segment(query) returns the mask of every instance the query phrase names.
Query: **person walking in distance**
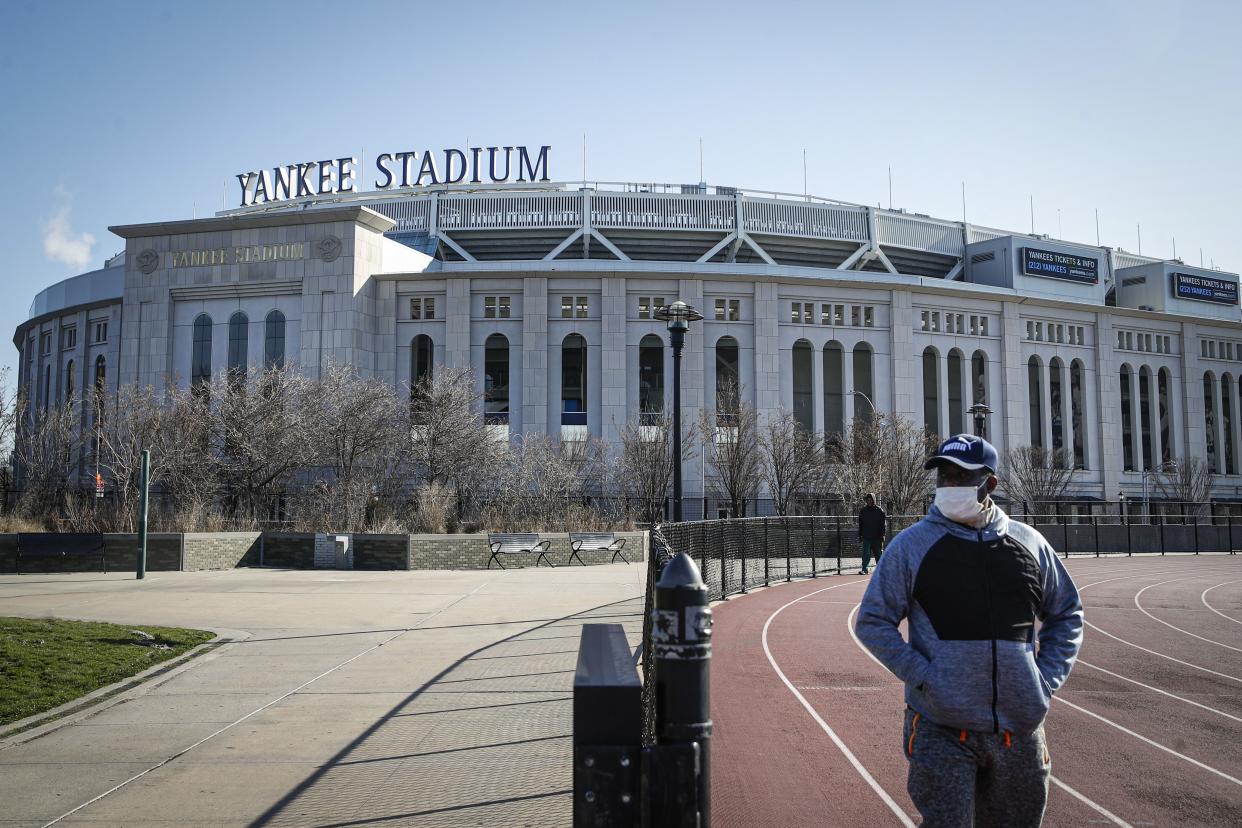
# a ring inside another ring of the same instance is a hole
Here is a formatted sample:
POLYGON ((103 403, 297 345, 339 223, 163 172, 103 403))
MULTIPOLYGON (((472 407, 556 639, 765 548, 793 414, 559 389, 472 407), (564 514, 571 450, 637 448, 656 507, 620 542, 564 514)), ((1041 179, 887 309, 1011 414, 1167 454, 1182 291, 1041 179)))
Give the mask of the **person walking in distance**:
POLYGON ((877 506, 874 494, 868 493, 865 499, 865 506, 858 512, 858 536, 861 542, 862 564, 860 574, 867 575, 872 557, 874 557, 878 566, 882 550, 886 527, 886 513, 877 506))
POLYGON ((1031 527, 1009 518, 989 497, 996 486, 997 452, 985 439, 964 433, 946 440, 924 466, 936 473, 936 498, 926 517, 893 538, 863 597, 856 624, 857 637, 879 661, 905 683, 906 709, 902 745, 909 763, 907 789, 927 828, 1033 828, 1043 822, 1051 765, 1043 726, 1052 696, 1068 678, 1082 641, 1084 619, 1078 590, 1045 538, 1031 527), (909 642, 902 637, 898 624, 908 618, 909 642), (1041 622, 1036 646, 1035 619, 1041 622))

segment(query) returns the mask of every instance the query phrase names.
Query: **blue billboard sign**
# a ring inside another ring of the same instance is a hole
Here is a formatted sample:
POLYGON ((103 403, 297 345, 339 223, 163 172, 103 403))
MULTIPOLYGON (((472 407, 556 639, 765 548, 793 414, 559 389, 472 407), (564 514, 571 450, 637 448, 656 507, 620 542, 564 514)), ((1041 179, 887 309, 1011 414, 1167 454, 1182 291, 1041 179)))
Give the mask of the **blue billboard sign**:
POLYGON ((1026 275, 1059 279, 1088 284, 1098 284, 1098 259, 1026 247, 1021 249, 1022 273, 1026 275))

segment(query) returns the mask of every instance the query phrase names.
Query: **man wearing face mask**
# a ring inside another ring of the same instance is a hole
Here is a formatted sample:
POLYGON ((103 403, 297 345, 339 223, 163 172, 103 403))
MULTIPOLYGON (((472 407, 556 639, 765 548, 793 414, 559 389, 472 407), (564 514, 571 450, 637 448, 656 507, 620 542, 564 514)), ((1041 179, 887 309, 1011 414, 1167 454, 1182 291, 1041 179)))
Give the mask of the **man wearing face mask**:
POLYGON ((905 682, 906 711, 902 745, 909 762, 907 790, 922 816, 924 828, 995 826, 1022 828, 1041 824, 1051 769, 1043 726, 1052 695, 1067 679, 1082 641, 1083 613, 1077 589, 1047 541, 1035 529, 1009 518, 989 497, 996 486, 997 452, 985 439, 964 433, 946 440, 924 466, 936 472, 936 500, 925 518, 895 536, 867 587, 856 622, 857 638, 892 672, 905 682), (903 639, 898 624, 908 618, 910 641, 903 639), (1036 646, 1035 619, 1041 622, 1036 646))

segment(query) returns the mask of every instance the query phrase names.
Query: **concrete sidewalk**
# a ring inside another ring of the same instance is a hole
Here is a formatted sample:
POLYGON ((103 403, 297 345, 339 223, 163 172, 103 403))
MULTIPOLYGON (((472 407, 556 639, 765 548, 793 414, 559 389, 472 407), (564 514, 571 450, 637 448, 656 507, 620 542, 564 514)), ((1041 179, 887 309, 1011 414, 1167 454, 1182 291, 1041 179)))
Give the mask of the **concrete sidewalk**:
POLYGON ((640 637, 645 565, 621 565, 464 572, 324 572, 245 569, 207 573, 155 573, 142 583, 122 574, 0 576, 0 613, 220 629, 239 639, 70 720, 0 742, 0 826, 85 825, 552 825, 570 822, 571 754, 571 687, 580 627, 589 621, 622 622, 636 647, 640 637))

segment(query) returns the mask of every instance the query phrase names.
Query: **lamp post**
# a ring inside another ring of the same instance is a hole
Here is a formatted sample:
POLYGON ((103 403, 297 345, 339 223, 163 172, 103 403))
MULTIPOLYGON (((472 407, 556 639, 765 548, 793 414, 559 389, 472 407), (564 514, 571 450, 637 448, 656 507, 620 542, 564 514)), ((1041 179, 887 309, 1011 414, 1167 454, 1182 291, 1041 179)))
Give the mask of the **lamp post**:
POLYGON ((1144 469, 1142 473, 1144 508, 1146 516, 1146 522, 1151 525, 1151 514, 1148 482, 1149 478, 1161 472, 1177 472, 1178 468, 1176 460, 1161 464, 1159 469, 1155 470, 1149 469, 1144 469))
POLYGON ((654 318, 667 323, 673 355, 673 443, 672 447, 673 461, 673 522, 682 522, 682 465, 681 432, 681 356, 690 322, 702 320, 704 316, 692 306, 679 299, 669 305, 657 308, 654 313, 654 318))
POLYGON ((872 414, 875 415, 876 411, 876 407, 872 399, 866 394, 860 391, 852 389, 848 392, 852 395, 856 395, 862 397, 867 403, 872 414))
POLYGON ((992 410, 985 404, 981 402, 972 405, 967 411, 974 418, 975 430, 975 435, 986 439, 985 434, 985 417, 991 414, 992 410))

